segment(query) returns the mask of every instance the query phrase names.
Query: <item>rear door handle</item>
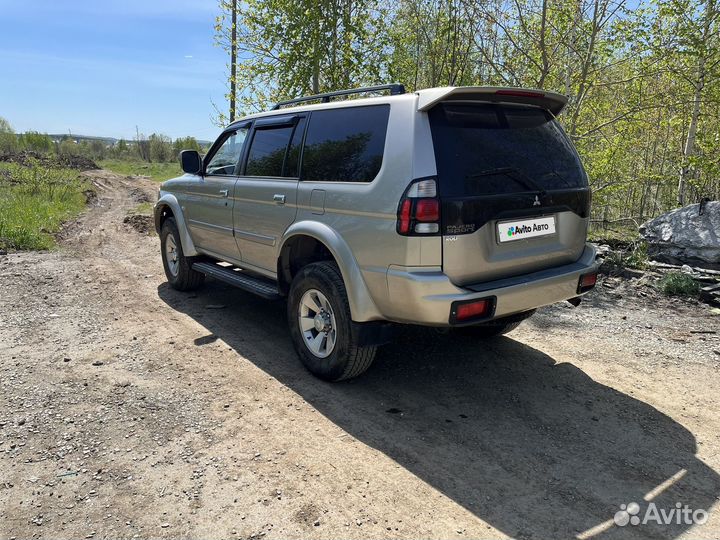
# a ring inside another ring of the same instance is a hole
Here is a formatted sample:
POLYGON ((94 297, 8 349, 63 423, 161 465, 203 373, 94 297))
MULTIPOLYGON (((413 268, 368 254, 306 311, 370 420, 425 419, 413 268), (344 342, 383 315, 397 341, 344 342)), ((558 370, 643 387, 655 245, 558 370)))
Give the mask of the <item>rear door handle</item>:
POLYGON ((219 193, 224 197, 228 197, 229 193, 229 190, 220 190, 219 193))
POLYGON ((285 204, 286 196, 282 194, 275 194, 273 197, 273 201, 278 204, 285 204))

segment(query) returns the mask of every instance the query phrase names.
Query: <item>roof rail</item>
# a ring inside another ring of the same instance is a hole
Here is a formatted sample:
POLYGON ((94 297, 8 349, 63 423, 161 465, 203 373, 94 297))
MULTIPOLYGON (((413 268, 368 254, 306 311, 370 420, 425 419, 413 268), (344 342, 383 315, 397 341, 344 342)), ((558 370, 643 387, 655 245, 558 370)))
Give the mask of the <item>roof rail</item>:
POLYGON ((271 110, 277 110, 284 106, 306 102, 319 100, 323 103, 329 103, 331 98, 356 94, 384 91, 389 91, 391 95, 399 95, 405 93, 404 85, 396 83, 381 85, 342 90, 307 96, 279 102, 273 106, 271 110))

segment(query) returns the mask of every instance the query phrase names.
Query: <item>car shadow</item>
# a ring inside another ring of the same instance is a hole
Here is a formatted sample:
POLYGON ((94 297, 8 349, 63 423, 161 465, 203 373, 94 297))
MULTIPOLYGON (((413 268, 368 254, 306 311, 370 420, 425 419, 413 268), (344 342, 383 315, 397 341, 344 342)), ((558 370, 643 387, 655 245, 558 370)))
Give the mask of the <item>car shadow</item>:
POLYGON ((683 426, 643 401, 595 381, 571 363, 558 362, 543 352, 506 337, 482 341, 410 326, 393 343, 381 348, 374 366, 362 377, 339 384, 323 383, 305 371, 291 347, 283 302, 269 302, 211 280, 196 294, 180 293, 163 284, 158 289, 159 297, 171 307, 192 317, 208 330, 209 336, 196 342, 198 346, 219 338, 271 376, 289 387, 346 432, 382 453, 489 524, 514 538, 675 538, 691 526, 684 523, 614 526, 612 519, 622 504, 639 503, 642 517, 650 501, 668 512, 678 503, 709 511, 720 493, 720 476, 696 457, 696 439, 683 426), (205 309, 212 304, 226 305, 226 309, 205 309))

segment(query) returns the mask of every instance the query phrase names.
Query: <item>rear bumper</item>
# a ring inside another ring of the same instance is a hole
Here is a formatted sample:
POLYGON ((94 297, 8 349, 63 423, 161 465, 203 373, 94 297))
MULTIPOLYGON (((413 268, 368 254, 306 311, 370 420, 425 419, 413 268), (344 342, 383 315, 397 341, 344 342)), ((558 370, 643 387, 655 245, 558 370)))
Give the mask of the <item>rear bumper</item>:
POLYGON ((390 301, 386 315, 389 320, 400 322, 436 326, 450 326, 449 319, 452 302, 495 297, 494 319, 577 297, 578 282, 581 275, 595 271, 599 268, 595 247, 587 245, 580 258, 573 263, 532 273, 461 288, 451 283, 449 279, 440 269, 414 268, 391 266, 386 274, 390 301))

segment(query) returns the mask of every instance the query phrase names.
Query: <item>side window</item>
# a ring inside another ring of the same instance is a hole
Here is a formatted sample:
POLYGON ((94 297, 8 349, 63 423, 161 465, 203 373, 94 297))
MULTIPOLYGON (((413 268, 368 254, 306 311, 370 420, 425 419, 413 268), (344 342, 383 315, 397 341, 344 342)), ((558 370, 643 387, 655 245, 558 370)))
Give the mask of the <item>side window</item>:
POLYGON ((246 176, 283 177, 283 167, 289 143, 295 126, 291 126, 272 127, 256 129, 253 136, 248 155, 245 173, 246 176))
POLYGON ((382 164, 390 105, 368 106, 314 111, 310 118, 302 160, 302 181, 324 181, 371 182, 379 172, 382 164))
POLYGON ((242 154, 244 143, 247 136, 248 128, 240 128, 226 139, 207 163, 205 170, 205 175, 233 175, 236 166, 242 154))
POLYGON ((285 163, 284 176, 297 178, 299 175, 300 159, 303 137, 307 120, 303 116, 298 122, 295 128, 285 163))

